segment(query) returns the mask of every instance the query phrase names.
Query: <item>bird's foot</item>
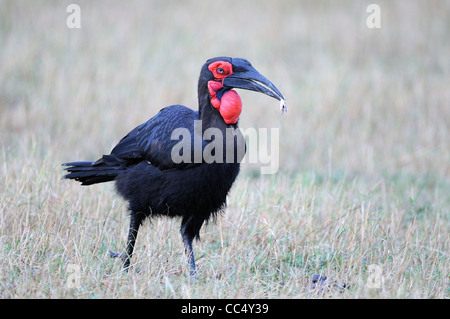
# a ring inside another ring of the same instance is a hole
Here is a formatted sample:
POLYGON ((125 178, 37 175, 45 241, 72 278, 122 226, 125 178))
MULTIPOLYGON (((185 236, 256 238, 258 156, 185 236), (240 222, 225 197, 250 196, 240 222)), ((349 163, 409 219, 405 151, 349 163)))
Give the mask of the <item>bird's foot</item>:
POLYGON ((311 289, 323 288, 324 285, 327 278, 326 276, 316 275, 314 275, 312 280, 311 289))
POLYGON ((195 283, 198 282, 198 278, 196 269, 192 270, 192 268, 189 273, 189 275, 191 282, 195 283))
POLYGON ((125 252, 119 253, 114 252, 110 251, 109 252, 109 256, 112 258, 119 258, 123 260, 124 262, 125 258, 125 252))
POLYGON ((109 250, 109 254, 110 258, 119 258, 124 262, 123 266, 123 270, 127 273, 130 267, 130 260, 127 255, 126 252, 118 253, 110 251, 109 250))
POLYGON ((326 290, 330 290, 329 291, 333 288, 338 290, 338 291, 342 293, 343 292, 348 288, 348 284, 346 283, 338 283, 334 280, 328 280, 327 282, 327 276, 315 275, 314 274, 312 281, 310 289, 318 291, 323 292, 326 290))

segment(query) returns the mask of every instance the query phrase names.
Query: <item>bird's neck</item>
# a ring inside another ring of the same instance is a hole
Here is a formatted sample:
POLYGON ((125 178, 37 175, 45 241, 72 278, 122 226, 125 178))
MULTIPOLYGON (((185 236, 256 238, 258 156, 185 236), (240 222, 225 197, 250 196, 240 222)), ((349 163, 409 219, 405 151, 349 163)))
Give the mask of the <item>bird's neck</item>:
MULTIPOLYGON (((237 122, 234 124, 226 124, 221 114, 212 104, 210 95, 208 89, 203 90, 199 85, 199 118, 202 122, 202 134, 205 134, 205 130, 211 128, 218 128, 221 132, 224 143, 222 144, 223 148, 223 153, 224 158, 222 163, 226 163, 240 166, 239 165, 245 154, 246 148, 245 139, 238 127, 237 122)), ((215 142, 218 136, 214 134, 215 136, 215 142)))
POLYGON ((210 94, 206 85, 201 86, 199 85, 199 93, 198 97, 199 107, 199 119, 202 120, 202 126, 203 130, 210 128, 217 128, 223 131, 228 127, 236 127, 237 123, 232 125, 226 124, 220 113, 211 103, 211 99, 210 94))

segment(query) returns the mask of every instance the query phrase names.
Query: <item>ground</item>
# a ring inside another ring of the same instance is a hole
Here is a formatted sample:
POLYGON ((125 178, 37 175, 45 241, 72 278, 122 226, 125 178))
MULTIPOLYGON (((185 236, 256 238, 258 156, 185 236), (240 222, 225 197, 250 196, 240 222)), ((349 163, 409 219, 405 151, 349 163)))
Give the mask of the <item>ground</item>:
POLYGON ((449 2, 376 1, 381 10, 381 28, 369 29, 367 6, 375 1, 230 1, 223 3, 196 1, 77 1, 81 9, 81 29, 68 29, 66 8, 72 1, 1 1, 0 26, 0 192, 0 297, 5 298, 206 298, 448 298, 450 182, 450 91, 447 87, 450 73, 449 2), (196 85, 201 66, 208 58, 221 55, 245 57, 277 86, 286 98, 289 112, 281 117, 276 100, 255 93, 238 91, 244 103, 240 123, 241 128, 279 129, 278 172, 264 176, 257 165, 245 164, 228 198, 228 207, 219 218, 202 229, 200 242, 194 243, 199 271, 197 283, 190 281, 177 220, 158 219, 145 223, 140 233, 131 271, 124 275, 119 261, 108 258, 108 250, 119 251, 124 247, 128 223, 126 204, 116 195, 112 184, 81 187, 73 181, 61 180, 63 161, 95 160, 108 151, 128 132, 169 104, 183 104, 195 109, 197 104, 196 85), (310 289, 313 275, 326 275, 330 283, 345 284, 347 289, 310 289))

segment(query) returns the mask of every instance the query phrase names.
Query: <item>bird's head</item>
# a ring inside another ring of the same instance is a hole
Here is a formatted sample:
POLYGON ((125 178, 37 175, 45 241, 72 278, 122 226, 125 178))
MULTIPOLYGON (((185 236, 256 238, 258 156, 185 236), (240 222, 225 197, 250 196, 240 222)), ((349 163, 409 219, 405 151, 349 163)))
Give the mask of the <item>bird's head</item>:
POLYGON ((201 71, 199 85, 199 92, 204 92, 208 95, 212 106, 218 110, 226 124, 236 124, 242 109, 242 103, 240 97, 233 89, 236 88, 254 91, 262 93, 272 97, 280 101, 280 108, 282 112, 286 112, 287 110, 284 98, 275 85, 255 69, 248 60, 241 58, 218 57, 207 60, 201 71))

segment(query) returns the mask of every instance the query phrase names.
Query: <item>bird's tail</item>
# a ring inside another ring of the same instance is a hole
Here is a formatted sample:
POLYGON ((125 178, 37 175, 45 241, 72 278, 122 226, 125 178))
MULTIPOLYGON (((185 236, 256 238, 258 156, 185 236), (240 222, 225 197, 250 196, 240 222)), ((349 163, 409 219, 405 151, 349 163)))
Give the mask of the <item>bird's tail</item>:
POLYGON ((73 179, 77 181, 81 182, 82 185, 89 185, 106 182, 113 181, 121 171, 123 171, 124 167, 119 165, 109 165, 101 159, 95 162, 88 161, 68 162, 61 165, 66 166, 65 170, 70 172, 62 177, 68 179, 73 179))

